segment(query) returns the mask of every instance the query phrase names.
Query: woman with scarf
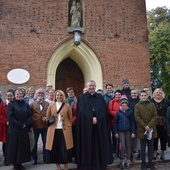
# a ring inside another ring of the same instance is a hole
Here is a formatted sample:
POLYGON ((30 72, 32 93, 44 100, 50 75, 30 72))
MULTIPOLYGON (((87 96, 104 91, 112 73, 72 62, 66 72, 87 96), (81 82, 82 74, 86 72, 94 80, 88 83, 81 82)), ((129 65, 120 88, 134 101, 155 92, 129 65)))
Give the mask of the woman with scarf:
MULTIPOLYGON (((66 91, 68 98, 67 96, 66 103, 68 103, 72 109, 73 116, 72 121, 72 125, 73 141, 75 147, 76 139, 76 129, 75 125, 76 117, 76 109, 77 99, 75 95, 75 91, 74 87, 68 87, 66 91)), ((72 153, 73 161, 75 156, 76 151, 74 146, 72 150, 72 153)))

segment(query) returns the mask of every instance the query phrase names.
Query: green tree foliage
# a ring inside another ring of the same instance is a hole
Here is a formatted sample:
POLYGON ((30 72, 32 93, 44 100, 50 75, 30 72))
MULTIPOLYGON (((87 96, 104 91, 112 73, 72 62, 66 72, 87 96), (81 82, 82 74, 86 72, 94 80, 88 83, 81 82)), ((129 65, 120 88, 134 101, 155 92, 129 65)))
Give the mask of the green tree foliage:
POLYGON ((153 90, 159 87, 163 88, 164 92, 165 92, 166 96, 170 96, 170 11, 167 7, 163 7, 161 8, 159 7, 157 8, 147 12, 147 16, 149 33, 149 45, 150 51, 151 71, 151 76, 152 86, 153 90))

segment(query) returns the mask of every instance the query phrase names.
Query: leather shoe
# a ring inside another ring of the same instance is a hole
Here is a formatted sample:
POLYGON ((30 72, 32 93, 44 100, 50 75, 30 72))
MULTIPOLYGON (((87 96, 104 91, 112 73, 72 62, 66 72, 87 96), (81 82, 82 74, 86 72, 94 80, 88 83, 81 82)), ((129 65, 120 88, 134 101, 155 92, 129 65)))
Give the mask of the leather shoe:
POLYGON ((25 170, 24 166, 21 164, 14 164, 14 165, 13 169, 16 170, 25 170))
POLYGON ((4 161, 3 165, 6 166, 10 165, 4 161))
POLYGON ((147 166, 146 163, 142 163, 141 168, 141 170, 147 170, 147 166))
POLYGON ((46 163, 46 157, 43 158, 43 163, 46 163))
POLYGON ((156 170, 156 169, 153 163, 148 163, 147 168, 152 170, 156 170))
POLYGON ((158 156, 158 155, 154 156, 153 155, 153 160, 156 160, 158 156))
POLYGON ((165 157, 161 156, 160 158, 161 160, 165 160, 165 157))
POLYGON ((141 160, 141 155, 139 154, 138 153, 137 160, 141 160))
POLYGON ((19 170, 25 170, 24 166, 21 164, 20 164, 17 166, 21 169, 19 170))
POLYGON ((35 165, 37 164, 37 161, 35 160, 33 160, 32 164, 35 165))

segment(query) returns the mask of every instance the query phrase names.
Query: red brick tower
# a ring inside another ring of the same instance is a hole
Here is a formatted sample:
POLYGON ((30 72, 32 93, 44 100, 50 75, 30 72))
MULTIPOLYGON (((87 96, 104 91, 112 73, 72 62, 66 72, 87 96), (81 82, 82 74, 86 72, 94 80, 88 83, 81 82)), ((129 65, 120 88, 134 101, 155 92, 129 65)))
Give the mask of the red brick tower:
POLYGON ((77 10, 79 17, 76 25, 72 24, 72 16, 70 12, 74 0, 43 0, 39 1, 31 0, 1 0, 0 5, 0 27, 0 44, 0 86, 3 91, 10 87, 26 86, 44 87, 47 83, 52 83, 55 88, 59 88, 65 90, 69 86, 74 86, 77 90, 79 94, 87 81, 90 79, 96 80, 98 88, 102 88, 107 83, 113 83, 115 88, 121 86, 122 79, 127 78, 130 80, 131 86, 138 88, 145 86, 150 86, 150 68, 148 44, 148 36, 146 14, 145 0, 127 0, 111 0, 99 0, 95 1, 89 0, 75 0, 76 6, 78 2, 80 6, 80 11, 77 10), (22 68, 30 73, 30 79, 23 84, 16 84, 12 83, 6 78, 9 71, 17 68, 22 68), (73 32, 75 28, 80 28, 81 32, 81 43, 78 47, 74 45, 73 32))

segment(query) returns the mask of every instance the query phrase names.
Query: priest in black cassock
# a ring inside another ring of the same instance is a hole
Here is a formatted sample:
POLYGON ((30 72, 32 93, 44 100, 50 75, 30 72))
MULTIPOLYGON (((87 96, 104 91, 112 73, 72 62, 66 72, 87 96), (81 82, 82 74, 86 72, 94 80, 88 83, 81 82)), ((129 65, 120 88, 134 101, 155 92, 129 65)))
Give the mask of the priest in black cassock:
POLYGON ((91 80, 87 82, 87 86, 88 92, 87 92, 83 94, 78 98, 77 109, 77 117, 76 121, 77 131, 77 145, 76 143, 77 151, 77 155, 76 159, 78 165, 81 170, 94 170, 92 169, 101 170, 105 170, 108 164, 111 164, 113 161, 110 130, 109 125, 109 119, 108 115, 107 110, 103 96, 95 92, 96 86, 96 85, 95 81, 91 80))

